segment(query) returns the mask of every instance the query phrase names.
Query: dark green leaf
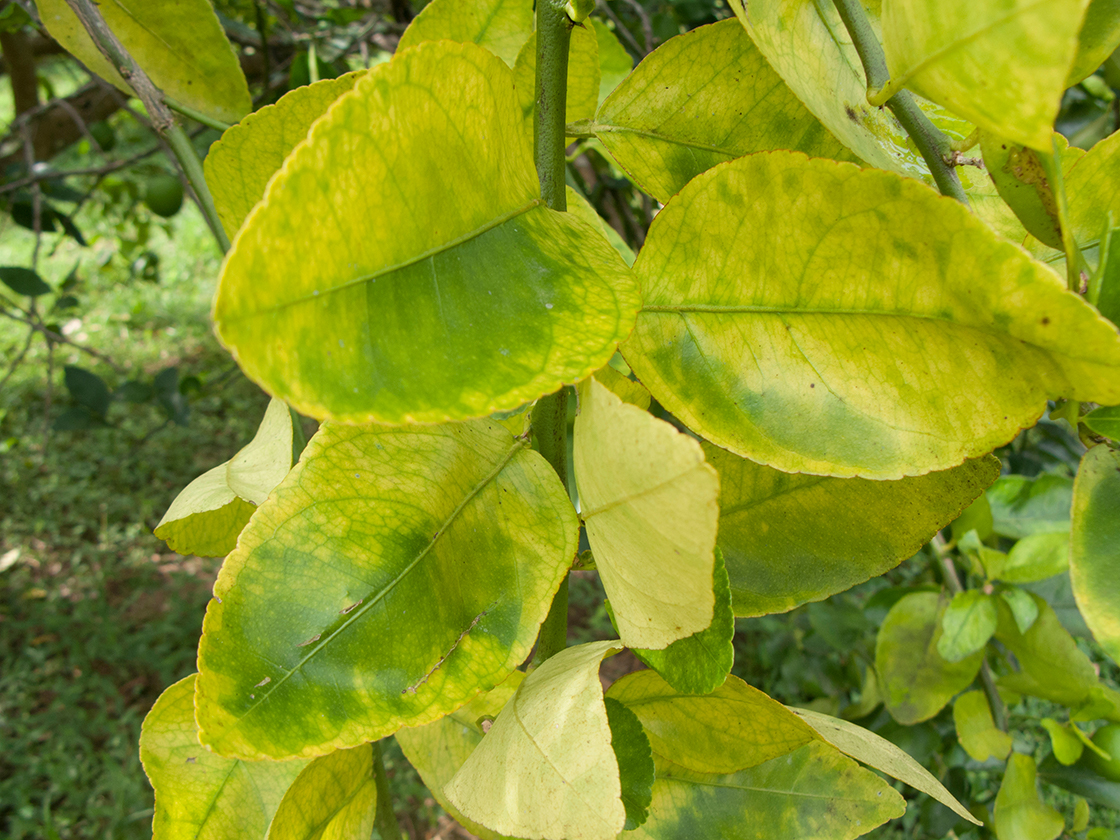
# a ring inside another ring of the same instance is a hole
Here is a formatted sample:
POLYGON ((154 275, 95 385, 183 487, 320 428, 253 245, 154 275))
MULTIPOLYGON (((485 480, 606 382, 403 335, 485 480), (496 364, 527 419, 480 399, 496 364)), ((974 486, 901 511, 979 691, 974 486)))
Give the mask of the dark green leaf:
POLYGON ((105 427, 108 423, 101 417, 94 414, 87 408, 83 406, 77 406, 64 410, 52 423, 52 429, 59 431, 82 431, 105 427))
POLYGON ((1038 776, 1043 781, 1057 786, 1105 807, 1120 810, 1120 782, 1107 780, 1084 765, 1080 763, 1067 767, 1059 763, 1054 756, 1050 755, 1045 758, 1038 767, 1038 776))
POLYGON ((0 280, 18 294, 34 297, 52 292, 50 286, 32 269, 21 267, 6 266, 0 268, 0 280))
POLYGON ((94 415, 105 419, 111 399, 111 392, 105 382, 100 377, 88 370, 76 366, 66 365, 64 371, 64 380, 72 398, 80 405, 90 410, 94 415))
POLYGON ((621 798, 626 811, 626 821, 624 830, 631 830, 641 825, 646 821, 651 800, 655 771, 651 747, 637 716, 620 702, 611 698, 605 698, 604 702, 611 733, 611 745, 618 763, 621 787, 621 798))

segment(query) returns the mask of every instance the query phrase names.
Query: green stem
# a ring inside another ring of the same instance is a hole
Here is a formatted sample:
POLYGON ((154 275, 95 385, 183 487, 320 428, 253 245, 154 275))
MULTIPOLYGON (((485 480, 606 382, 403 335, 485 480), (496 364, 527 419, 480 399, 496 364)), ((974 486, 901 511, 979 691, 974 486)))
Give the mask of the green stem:
POLYGON ((537 39, 534 135, 534 154, 542 198, 551 209, 566 211, 565 178, 564 180, 566 138, 565 134, 566 88, 570 35, 572 23, 561 5, 554 0, 538 0, 536 14, 537 39))
MULTIPOLYGON (((926 163, 940 192, 961 202, 967 206, 969 202, 954 168, 949 162, 952 150, 951 141, 930 122, 908 91, 900 90, 884 101, 915 144, 926 163)), ((834 0, 835 5, 852 39, 865 70, 869 91, 889 91, 890 77, 882 47, 874 33, 860 0, 834 0)))
POLYGON ((374 775, 377 795, 376 803, 375 826, 383 840, 403 840, 403 836, 392 807, 392 799, 382 753, 381 742, 377 741, 372 744, 374 764, 374 775))
MULTIPOLYGON (((537 0, 536 18, 537 36, 534 135, 534 156, 542 198, 552 210, 566 211, 565 158, 566 137, 565 130, 567 68, 572 23, 559 0, 537 0)), ((540 452, 553 467, 567 489, 567 388, 562 387, 559 391, 541 398, 533 408, 532 433, 540 452)), ((534 664, 539 664, 566 647, 567 632, 568 584, 565 576, 540 631, 534 664)))
POLYGON ((93 0, 66 0, 100 51, 129 85, 144 105, 153 128, 168 144, 179 163, 199 201, 199 205, 221 249, 225 252, 229 250, 229 241, 221 225, 204 177, 201 163, 192 145, 163 100, 162 94, 109 28, 93 0))
POLYGON ((231 126, 181 103, 168 96, 162 95, 162 100, 169 108, 203 125, 221 132, 228 130, 231 126))

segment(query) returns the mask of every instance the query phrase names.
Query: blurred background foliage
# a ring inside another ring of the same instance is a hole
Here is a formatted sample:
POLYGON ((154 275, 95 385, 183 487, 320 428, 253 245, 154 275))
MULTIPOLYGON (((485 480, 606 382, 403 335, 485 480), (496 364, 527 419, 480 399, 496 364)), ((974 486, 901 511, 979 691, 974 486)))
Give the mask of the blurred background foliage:
MULTIPOLYGON (((149 838, 153 799, 136 754, 141 719, 164 687, 193 671, 199 627, 219 561, 176 555, 151 533, 179 489, 248 442, 268 401, 219 347, 208 324, 220 255, 177 169, 149 128, 141 107, 95 79, 44 33, 28 0, 0 0, 0 268, 0 449, 0 836, 7 838, 149 838)), ((982 805, 994 798, 1002 762, 973 762, 957 744, 951 709, 918 726, 901 727, 876 703, 865 680, 877 629, 891 604, 914 586, 939 585, 934 558, 920 554, 882 578, 790 614, 738 621, 736 674, 783 701, 854 719, 902 746, 943 779, 956 796, 982 805)), ((215 0, 216 10, 242 63, 258 108, 300 85, 387 60, 421 0, 215 0)), ((598 10, 636 61, 680 32, 730 16, 724 0, 600 0, 598 10)), ((636 251, 657 207, 590 143, 574 155, 569 175, 636 251)), ((1057 128, 1086 149, 1118 128, 1120 68, 1115 55, 1098 73, 1066 93, 1057 128)), ((1060 423, 1045 422, 1000 452, 1006 471, 1071 476, 1083 447, 1060 423)), ((413 838, 468 836, 443 815, 398 752, 387 755, 400 820, 413 838)), ((596 575, 576 571, 572 585, 570 633, 577 642, 613 636, 596 575)), ((925 798, 901 820, 869 837, 953 838, 962 827, 947 810, 925 798)), ((1017 748, 1043 758, 1049 742, 1037 722, 1057 709, 1034 699, 1017 707, 1012 722, 1017 748)), ((187 122, 201 155, 220 132, 187 122)), ((1049 800, 1072 820, 1074 797, 1048 787, 1049 800)), ((1046 596, 1077 620, 1060 579, 1046 596)), ((637 665, 622 655, 603 666, 609 679, 637 665)), ((1120 825, 1116 812, 1094 806, 1094 826, 1120 825)), ((1108 662, 1090 642, 1080 641, 1096 662, 1108 662)), ((1117 687, 1120 673, 1106 665, 1104 679, 1117 687)))

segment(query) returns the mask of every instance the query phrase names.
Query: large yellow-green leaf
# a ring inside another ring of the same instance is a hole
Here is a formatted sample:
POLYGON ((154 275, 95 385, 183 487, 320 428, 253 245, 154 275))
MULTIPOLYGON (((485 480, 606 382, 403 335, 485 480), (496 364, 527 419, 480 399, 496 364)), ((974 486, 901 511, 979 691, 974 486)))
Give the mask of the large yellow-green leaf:
POLYGON ((1038 795, 1035 762, 1031 756, 1013 752, 1009 759, 1000 788, 994 803, 993 826, 998 840, 1054 840, 1060 836, 1065 826, 1063 816, 1056 810, 1043 802, 1038 795))
POLYGON ((295 146, 306 138, 309 128, 339 96, 351 90, 364 70, 296 88, 273 104, 265 106, 226 131, 210 148, 204 162, 206 180, 225 232, 233 238, 251 210, 263 197, 268 183, 295 146))
MULTIPOLYGON (((222 122, 235 123, 252 109, 248 87, 237 58, 208 0, 177 0, 173 2, 156 2, 152 0, 101 0, 98 7, 107 24, 160 91, 180 103, 222 122)), ((53 38, 90 70, 129 95, 133 91, 96 46, 65 0, 36 0, 41 19, 53 38)))
POLYGON ((913 555, 937 530, 952 521, 999 476, 1000 463, 993 457, 970 461, 955 469, 894 481, 836 478, 786 473, 752 462, 705 442, 704 455, 720 476, 720 519, 718 541, 725 558, 732 585, 732 603, 737 616, 754 616, 784 612, 808 601, 818 601, 885 572, 913 555))
POLYGON ((599 675, 600 660, 620 648, 619 642, 605 641, 571 647, 549 658, 525 679, 478 746, 444 789, 452 804, 470 819, 503 834, 548 840, 608 840, 622 831, 627 816, 621 798, 618 763, 615 759, 599 675))
POLYGON ((958 693, 972 682, 979 670, 985 652, 981 650, 956 663, 950 663, 940 656, 937 649, 942 632, 941 619, 947 602, 936 592, 914 592, 900 599, 887 614, 877 636, 875 664, 885 704, 893 717, 902 724, 909 725, 932 718, 958 693))
POLYGON ((336 751, 313 760, 299 775, 281 801, 268 832, 267 840, 368 840, 373 828, 376 809, 377 791, 374 776, 373 748, 369 743, 350 749, 336 751))
POLYGON ((730 773, 749 768, 791 752, 817 738, 815 731, 784 706, 734 676, 729 676, 723 685, 709 695, 682 695, 653 670, 643 670, 626 675, 611 685, 606 696, 622 703, 639 717, 656 757, 672 761, 683 768, 700 773, 730 773))
POLYGON ((191 482, 175 499, 153 533, 177 553, 222 557, 232 551, 240 534, 254 511, 291 470, 293 450, 293 426, 289 409, 282 401, 272 399, 253 439, 228 461, 211 469, 191 482))
POLYGON ((1016 658, 1022 670, 1001 676, 998 684, 1018 693, 1040 697, 1072 707, 1087 698, 1098 682, 1096 670, 1088 656, 1079 649, 1073 637, 1063 628, 1051 606, 1040 596, 1031 594, 1039 609, 1038 617, 1025 632, 1020 630, 1008 605, 1001 600, 997 602, 999 621, 996 637, 1016 658))
MULTIPOLYGON (((838 140, 868 165, 934 183, 927 167, 908 135, 888 109, 871 107, 866 100, 866 84, 863 66, 833 2, 791 2, 787 0, 728 0, 732 8, 770 64, 803 103, 838 140)), ((993 230, 1012 241, 1021 242, 1026 232, 1001 198, 983 169, 963 165, 956 170, 974 210, 993 230)), ((953 140, 962 140, 971 134, 974 126, 940 106, 918 97, 916 102, 937 128, 953 140)), ((868 3, 866 10, 873 33, 879 34, 879 3, 868 3)))
MULTIPOLYGON (((566 121, 571 122, 592 118, 597 107, 601 76, 597 40, 595 34, 589 27, 579 26, 572 29, 570 36, 566 97, 566 121)), ((514 69, 514 79, 520 105, 526 120, 531 121, 535 108, 535 88, 537 40, 535 31, 525 43, 518 54, 514 69)), ((531 123, 526 126, 531 136, 532 128, 531 123)))
POLYGON ((199 744, 194 708, 196 675, 191 675, 165 690, 145 719, 140 736, 140 758, 157 797, 152 829, 154 840, 262 840, 287 789, 308 764, 306 760, 275 762, 247 762, 218 756, 199 744))
POLYGON ((503 680, 526 656, 577 547, 577 522, 566 493, 548 463, 492 420, 406 428, 325 424, 310 442, 300 462, 256 514, 222 569, 204 622, 199 654, 198 716, 204 742, 220 753, 251 758, 317 755, 391 734, 402 726, 429 723, 503 680))
POLYGON ((664 757, 656 757, 657 773, 649 819, 642 827, 624 836, 636 840, 696 840, 700 838, 721 838, 725 840, 851 840, 906 812, 904 800, 887 782, 821 740, 815 740, 787 754, 742 771, 724 775, 700 773, 680 767, 664 757))
POLYGON ((961 205, 908 178, 788 152, 750 154, 698 176, 658 214, 634 268, 644 299, 635 330, 621 349, 628 363, 657 400, 699 434, 721 447, 785 471, 889 479, 949 468, 1006 442, 1041 415, 1048 397, 1066 396, 1105 403, 1120 403, 1120 333, 1051 271, 993 234, 961 205))
POLYGON ((981 824, 938 780, 907 753, 894 744, 871 731, 850 722, 806 709, 792 710, 815 729, 822 738, 847 755, 913 787, 934 798, 963 818, 978 825, 981 824))
POLYGON ((1116 132, 1095 145, 1078 161, 1073 165, 1065 179, 1070 212, 1070 224, 1078 244, 1083 249, 1097 244, 1110 219, 1113 226, 1120 222, 1120 143, 1120 132, 1116 132))
POLYGON ((964 693, 957 697, 953 705, 953 717, 958 740, 962 748, 976 761, 983 762, 993 757, 1004 761, 1010 752, 1013 744, 1011 736, 995 727, 989 703, 983 691, 973 690, 964 693))
POLYGON ((419 773, 424 783, 440 805, 473 834, 484 840, 497 840, 503 836, 467 819, 448 800, 444 788, 485 736, 482 722, 495 719, 513 695, 525 676, 522 671, 514 671, 507 679, 490 691, 475 698, 469 703, 439 720, 421 727, 400 729, 394 736, 407 759, 419 773))
POLYGON ((512 68, 520 49, 534 29, 533 0, 433 0, 413 20, 400 39, 398 52, 427 41, 442 40, 477 43, 500 57, 512 68))
POLYGON ((801 150, 813 156, 851 160, 855 159, 801 103, 770 66, 738 22, 729 20, 696 29, 670 39, 646 58, 600 107, 590 128, 641 188, 664 203, 693 177, 719 163, 756 151, 781 148, 801 150))
POLYGON ((1090 0, 1080 29, 1077 55, 1065 82, 1068 87, 1076 84, 1095 72, 1114 50, 1120 47, 1120 0, 1090 0))
POLYGON ((940 0, 936 5, 923 0, 883 0, 882 26, 883 44, 891 79, 947 107, 986 130, 1036 149, 1049 150, 1051 132, 1064 88, 1078 48, 1078 35, 1088 0, 940 0))
POLYGON ((1120 453, 1103 445, 1094 447, 1084 456, 1075 484, 1072 520, 1070 562, 1073 590, 1080 610, 1098 643, 1115 661, 1120 662, 1120 453))
POLYGON ((622 400, 592 377, 579 386, 580 412, 575 421, 573 461, 581 508, 581 514, 606 594, 610 600, 621 639, 628 646, 659 650, 710 626, 714 612, 713 576, 719 488, 716 472, 706 463, 699 443, 641 409, 622 400))
POLYGON ((626 267, 615 250, 587 224, 543 205, 510 69, 477 45, 441 42, 420 45, 367 73, 314 124, 306 142, 297 146, 239 233, 224 266, 214 311, 219 336, 253 379, 306 414, 355 422, 438 422, 514 408, 601 368, 631 328, 637 301, 626 267))

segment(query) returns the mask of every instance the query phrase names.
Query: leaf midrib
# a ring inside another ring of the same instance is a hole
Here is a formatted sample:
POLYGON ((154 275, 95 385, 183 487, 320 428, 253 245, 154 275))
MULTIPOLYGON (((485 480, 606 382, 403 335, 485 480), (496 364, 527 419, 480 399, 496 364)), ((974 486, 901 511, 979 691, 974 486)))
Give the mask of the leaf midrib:
POLYGON ((340 292, 355 286, 370 282, 379 278, 420 263, 472 240, 530 211, 539 206, 543 206, 543 199, 535 198, 519 208, 492 219, 474 230, 399 262, 385 266, 371 273, 360 275, 345 282, 327 289, 315 289, 301 296, 267 306, 240 315, 228 315, 220 319, 227 323, 235 323, 278 311, 340 292))
POLYGON ((596 135, 613 133, 634 135, 649 139, 657 140, 688 148, 700 150, 735 157, 739 154, 736 150, 709 144, 705 144, 669 136, 660 132, 604 123, 592 123, 584 128, 596 135))

